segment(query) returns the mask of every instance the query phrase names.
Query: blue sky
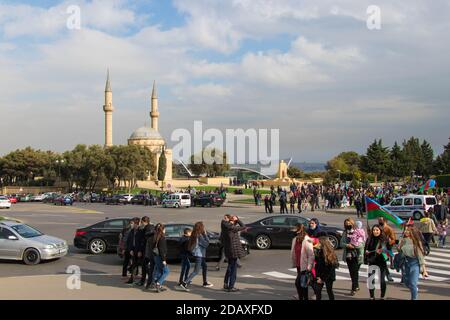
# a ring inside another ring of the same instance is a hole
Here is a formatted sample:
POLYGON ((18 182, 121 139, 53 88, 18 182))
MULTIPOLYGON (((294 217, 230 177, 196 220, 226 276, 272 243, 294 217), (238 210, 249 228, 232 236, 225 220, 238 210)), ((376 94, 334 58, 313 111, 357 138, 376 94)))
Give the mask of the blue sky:
POLYGON ((205 128, 255 128, 280 129, 280 156, 298 161, 326 161, 341 151, 352 150, 362 153, 375 138, 382 138, 388 146, 414 135, 431 142, 436 152, 440 153, 450 134, 448 123, 450 112, 448 82, 450 74, 448 31, 450 27, 450 5, 448 1, 328 0, 231 0, 227 1, 195 0, 148 1, 128 0, 0 1, 0 114, 8 114, 8 120, 0 128, 0 154, 28 146, 59 151, 73 148, 78 143, 103 144, 103 94, 106 69, 110 67, 114 99, 114 143, 125 144, 133 130, 149 122, 149 111, 151 84, 156 79, 160 97, 161 131, 170 145, 170 134, 177 128, 192 129, 194 120, 203 120, 205 128), (76 4, 81 10, 81 30, 67 30, 67 7, 76 4), (373 3, 380 7, 381 30, 367 29, 367 7, 373 3))

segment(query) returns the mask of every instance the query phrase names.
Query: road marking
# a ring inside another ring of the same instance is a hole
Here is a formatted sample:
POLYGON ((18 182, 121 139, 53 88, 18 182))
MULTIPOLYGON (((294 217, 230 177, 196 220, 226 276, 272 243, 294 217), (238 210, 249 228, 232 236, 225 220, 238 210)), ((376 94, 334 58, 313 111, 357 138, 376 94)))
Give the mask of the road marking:
POLYGON ((445 259, 441 258, 432 257, 430 253, 430 255, 425 257, 425 261, 431 260, 430 261, 446 262, 448 263, 449 261, 449 259, 445 259))
POLYGON ((432 252, 434 251, 432 250, 431 249, 430 255, 435 256, 449 258, 450 260, 450 253, 432 252))
POLYGON ((255 278, 255 276, 251 275, 244 275, 239 277, 243 278, 255 278))
POLYGON ((449 264, 444 264, 438 263, 427 261, 427 259, 425 259, 425 265, 427 266, 431 265, 430 266, 442 267, 445 268, 449 268, 450 266, 449 264))
POLYGON ((431 252, 437 252, 446 253, 450 253, 450 249, 438 248, 433 248, 432 247, 431 252))
POLYGON ((284 273, 279 272, 275 271, 271 271, 273 272, 269 272, 263 273, 263 274, 280 279, 296 279, 297 277, 284 273))

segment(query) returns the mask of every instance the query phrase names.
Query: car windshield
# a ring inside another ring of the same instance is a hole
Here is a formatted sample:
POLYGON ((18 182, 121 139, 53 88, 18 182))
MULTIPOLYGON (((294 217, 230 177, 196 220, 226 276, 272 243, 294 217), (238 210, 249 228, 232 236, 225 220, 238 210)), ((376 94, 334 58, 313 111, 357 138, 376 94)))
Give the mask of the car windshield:
POLYGON ((24 224, 22 224, 18 225, 12 226, 12 230, 13 229, 21 236, 25 238, 30 238, 37 237, 43 235, 42 233, 35 229, 29 226, 24 224))

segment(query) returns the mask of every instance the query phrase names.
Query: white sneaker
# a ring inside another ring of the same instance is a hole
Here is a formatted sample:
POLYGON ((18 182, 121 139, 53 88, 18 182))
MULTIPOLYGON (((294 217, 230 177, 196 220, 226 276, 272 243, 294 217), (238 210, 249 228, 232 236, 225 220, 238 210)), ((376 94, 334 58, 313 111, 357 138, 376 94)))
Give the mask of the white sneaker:
POLYGON ((212 287, 213 287, 213 284, 209 282, 205 283, 204 282, 203 287, 207 288, 212 287))

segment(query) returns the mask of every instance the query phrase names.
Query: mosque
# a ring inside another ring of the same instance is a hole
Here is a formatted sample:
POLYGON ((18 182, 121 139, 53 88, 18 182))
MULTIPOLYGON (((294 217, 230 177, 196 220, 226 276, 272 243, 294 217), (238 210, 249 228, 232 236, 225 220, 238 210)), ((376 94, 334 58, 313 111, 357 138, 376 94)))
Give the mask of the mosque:
MULTIPOLYGON (((158 122, 159 118, 158 105, 158 100, 155 81, 154 81, 151 98, 151 110, 150 114, 151 122, 151 127, 144 126, 137 129, 132 133, 128 140, 128 145, 136 145, 148 148, 155 156, 155 165, 156 169, 154 175, 149 175, 148 180, 158 181, 157 176, 160 155, 164 148, 166 159, 166 168, 165 181, 172 181, 172 150, 168 148, 164 139, 158 130, 158 122)), ((105 147, 113 146, 112 135, 113 135, 112 116, 114 109, 112 102, 112 93, 109 74, 109 70, 108 69, 105 91, 105 104, 103 108, 105 115, 105 147)))

